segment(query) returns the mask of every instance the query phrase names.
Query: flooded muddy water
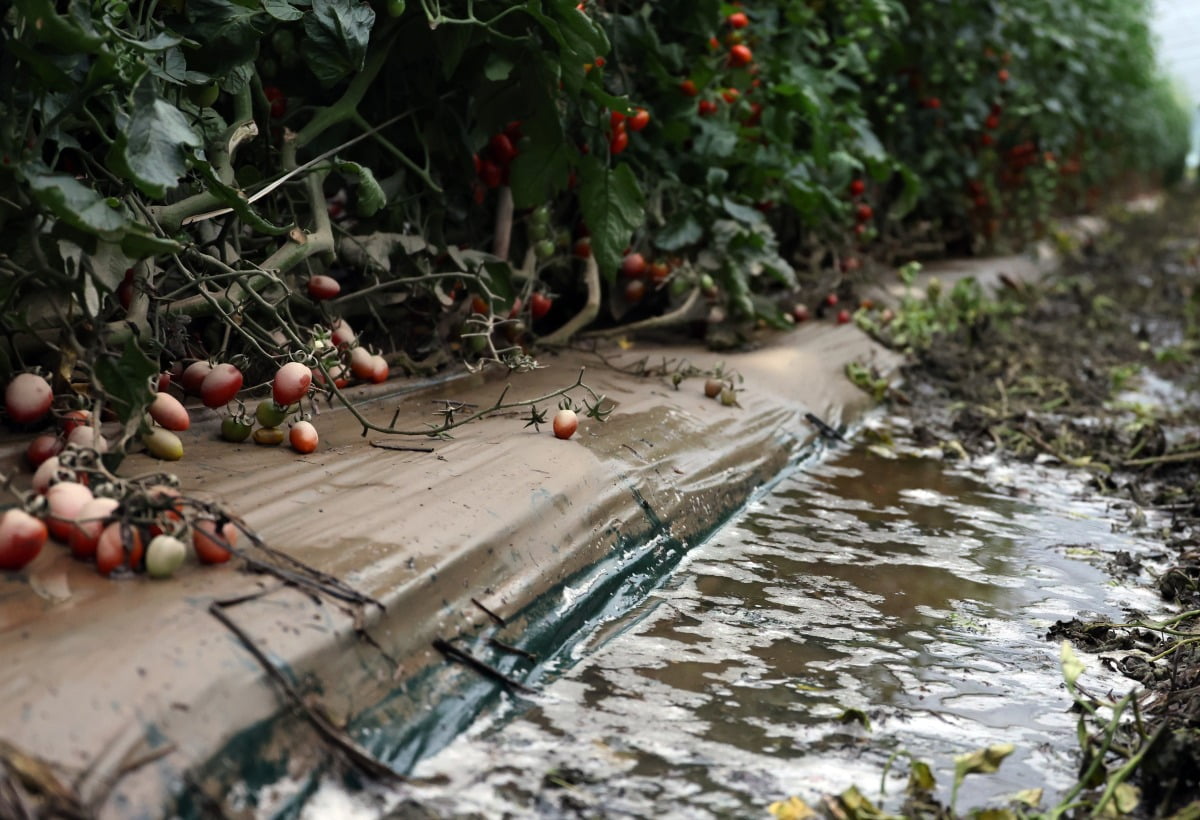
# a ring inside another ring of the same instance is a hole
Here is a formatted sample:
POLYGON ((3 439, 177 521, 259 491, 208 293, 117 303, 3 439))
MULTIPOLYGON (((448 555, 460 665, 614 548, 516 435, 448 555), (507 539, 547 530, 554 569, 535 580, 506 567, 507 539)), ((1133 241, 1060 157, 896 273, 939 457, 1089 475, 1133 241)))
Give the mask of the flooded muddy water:
MULTIPOLYGON (((890 756, 908 754, 931 763, 946 797, 955 755, 1000 741, 1017 747, 996 775, 968 777, 958 807, 979 806, 1030 786, 1046 786, 1048 804, 1075 780, 1074 719, 1060 676, 1057 644, 1044 638, 1050 624, 1083 611, 1120 618, 1129 610, 1158 611, 1158 600, 1134 584, 1114 584, 1103 565, 1121 550, 1143 556, 1155 545, 1129 528, 1131 512, 1085 494, 1080 480, 1048 466, 977 463, 969 468, 919 456, 891 459, 861 448, 841 448, 799 468, 683 559, 677 570, 635 608, 606 623, 534 673, 537 696, 506 696, 449 745, 416 765, 404 794, 352 794, 329 782, 316 789, 303 812, 304 817, 681 817, 759 817, 770 803, 796 794, 807 800, 854 785, 875 800, 884 778, 893 804, 903 790, 903 759, 883 778, 890 756)), ((1131 687, 1085 656, 1094 689, 1131 687)))

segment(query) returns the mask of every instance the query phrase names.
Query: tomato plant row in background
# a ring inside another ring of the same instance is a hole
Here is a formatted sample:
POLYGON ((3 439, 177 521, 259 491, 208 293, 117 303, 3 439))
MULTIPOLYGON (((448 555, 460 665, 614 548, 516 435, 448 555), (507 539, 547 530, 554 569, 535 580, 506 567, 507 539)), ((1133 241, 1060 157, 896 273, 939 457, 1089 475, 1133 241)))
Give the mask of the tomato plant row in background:
MULTIPOLYGON (((1029 237, 1055 210, 1080 208, 1094 191, 1176 170, 1186 149, 1186 116, 1157 72, 1146 28, 1147 3, 1124 0, 974 4, 891 0, 586 2, 417 2, 192 0, 151 4, 18 1, 0 24, 0 242, 1 376, 41 364, 57 392, 111 413, 125 426, 115 448, 148 435, 143 414, 157 398, 146 385, 157 373, 197 362, 235 364, 245 386, 266 385, 281 367, 295 362, 338 396, 346 372, 371 381, 381 362, 425 372, 459 359, 531 368, 530 342, 563 343, 582 331, 616 325, 706 324, 712 343, 733 343, 758 322, 787 325, 797 304, 850 285, 865 254, 883 257, 1029 237)), ((226 426, 240 435, 250 414, 234 414, 226 426)))

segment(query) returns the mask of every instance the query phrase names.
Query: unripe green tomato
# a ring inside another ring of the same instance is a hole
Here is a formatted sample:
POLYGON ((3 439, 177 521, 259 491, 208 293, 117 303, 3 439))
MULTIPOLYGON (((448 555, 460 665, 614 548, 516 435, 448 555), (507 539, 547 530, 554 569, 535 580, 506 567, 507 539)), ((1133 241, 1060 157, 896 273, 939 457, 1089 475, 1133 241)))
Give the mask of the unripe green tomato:
POLYGON ((670 287, 671 294, 676 297, 680 297, 686 294, 692 288, 692 283, 685 278, 681 277, 676 277, 671 280, 670 287))
POLYGON ((264 399, 256 406, 255 416, 257 420, 262 427, 271 428, 277 427, 282 424, 287 414, 286 408, 281 408, 271 399, 264 399))
POLYGON ((250 435, 253 428, 251 424, 238 418, 232 417, 227 417, 222 420, 221 429, 221 436, 224 440, 236 443, 244 442, 250 435))
POLYGON ((702 290, 709 291, 715 289, 715 282, 710 274, 705 273, 700 278, 700 285, 702 290))
POLYGON ((535 223, 531 221, 528 226, 527 231, 530 240, 534 242, 545 239, 548 235, 548 225, 535 223))
POLYGON ((156 428, 142 435, 143 441, 150 453, 157 458, 170 461, 179 460, 183 455, 183 447, 178 435, 164 428, 156 428))
POLYGON ((543 205, 534 210, 530 217, 531 224, 538 225, 544 227, 549 225, 550 219, 549 209, 543 205))
POLYGON ((272 48, 276 54, 282 56, 295 53, 296 47, 296 40, 292 31, 286 28, 279 28, 271 35, 271 44, 272 48))
POLYGON ((552 257, 555 252, 555 246, 554 242, 548 239, 543 239, 536 244, 534 249, 537 259, 544 261, 552 257))
POLYGON ((188 96, 191 101, 198 106, 204 108, 211 107, 215 102, 219 96, 220 90, 219 83, 212 82, 202 86, 191 86, 188 91, 188 96))
POLYGON ((146 549, 145 563, 148 576, 155 578, 169 578, 182 564, 186 555, 186 547, 180 540, 170 535, 160 534, 152 539, 146 549))
POLYGON ((389 16, 396 18, 400 17, 404 12, 406 8, 406 0, 388 0, 387 5, 387 9, 389 16))

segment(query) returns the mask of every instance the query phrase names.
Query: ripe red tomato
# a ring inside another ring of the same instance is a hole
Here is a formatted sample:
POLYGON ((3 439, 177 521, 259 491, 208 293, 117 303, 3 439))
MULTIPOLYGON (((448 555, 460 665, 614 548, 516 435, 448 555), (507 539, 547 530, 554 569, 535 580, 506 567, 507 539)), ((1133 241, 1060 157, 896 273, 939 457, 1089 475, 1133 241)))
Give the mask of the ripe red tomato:
POLYGON ((119 502, 115 499, 103 497, 93 499, 84 504, 73 523, 69 533, 68 542, 72 553, 76 558, 85 559, 92 558, 96 554, 98 540, 105 527, 110 523, 109 518, 119 506, 119 502))
POLYGON ((93 499, 93 494, 88 487, 72 481, 51 485, 47 491, 48 511, 46 522, 50 535, 63 543, 67 543, 76 518, 83 506, 93 499))
POLYGON ((292 425, 289 431, 289 443, 293 450, 301 454, 310 454, 316 450, 318 443, 318 433, 314 426, 308 420, 301 420, 292 425))
POLYGON ((633 116, 628 119, 628 126, 631 131, 639 132, 646 128, 650 121, 651 117, 649 112, 644 108, 638 108, 633 116))
POLYGON ((749 65, 753 59, 752 51, 745 44, 738 44, 731 47, 728 60, 731 67, 743 67, 749 65))
POLYGON ((587 237, 582 237, 575 242, 573 248, 573 253, 577 258, 586 259, 591 257, 591 250, 590 239, 587 237))
POLYGON ((698 102, 698 111, 701 116, 710 116, 714 114, 718 111, 718 107, 714 101, 703 99, 698 102))
POLYGON ((628 147, 629 141, 629 136, 623 126, 620 129, 614 130, 610 136, 610 152, 614 155, 620 154, 628 147))
POLYGON ((278 406, 285 408, 299 401, 306 395, 312 380, 312 374, 310 368, 299 362, 294 361, 283 364, 276 373, 272 386, 273 399, 278 406))
POLYGON ((389 374, 389 366, 385 358, 380 354, 375 354, 371 359, 372 370, 368 378, 373 384, 379 384, 387 381, 389 374))
POLYGON ((937 97, 932 97, 923 101, 922 105, 926 108, 936 110, 941 108, 941 100, 937 97))
POLYGON ((487 301, 482 298, 484 297, 477 295, 472 297, 471 304, 471 309, 472 313, 486 316, 490 314, 490 310, 487 301))
POLYGON ((164 392, 158 392, 148 408, 148 412, 155 422, 168 430, 175 431, 184 431, 190 428, 190 419, 187 409, 173 396, 164 392))
POLYGON ((730 26, 735 29, 743 29, 749 25, 749 20, 746 14, 741 12, 734 12, 726 18, 730 26))
POLYGON ((199 360, 189 365, 183 372, 180 378, 181 385, 187 393, 195 395, 200 394, 201 386, 205 379, 213 370, 212 364, 205 360, 199 360))
POLYGON ((144 549, 141 531, 137 527, 124 525, 120 522, 114 522, 107 525, 102 531, 97 541, 95 553, 97 570, 106 576, 119 567, 126 565, 133 569, 140 565, 144 549))
POLYGON ((610 127, 614 129, 625 122, 626 118, 625 114, 616 110, 610 110, 610 127))
POLYGON ((843 309, 838 312, 836 319, 838 325, 850 323, 852 317, 850 311, 846 309, 843 309))
POLYGON ((368 349, 360 346, 353 349, 350 356, 350 367, 351 371, 355 377, 361 380, 369 380, 373 371, 373 366, 371 361, 372 355, 368 349))
POLYGON ((356 339, 356 335, 349 324, 343 319, 340 318, 333 321, 331 328, 332 332, 331 339, 335 347, 339 347, 353 343, 356 339))
POLYGON ((994 138, 989 134, 984 133, 980 138, 980 144, 984 147, 991 147, 994 143, 994 138))
POLYGON ((649 265, 649 273, 653 282, 660 283, 666 280, 670 275, 670 266, 666 263, 661 261, 657 261, 649 265))
POLYGON ((39 554, 47 539, 47 529, 45 524, 33 516, 20 509, 9 509, 0 515, 0 570, 13 571, 21 569, 33 560, 39 554))
POLYGON ((795 322, 798 323, 808 321, 810 317, 810 312, 806 305, 802 304, 796 304, 792 310, 792 315, 795 322))
POLYGON ((214 408, 221 407, 233 400, 243 384, 243 376, 240 370, 232 364, 222 363, 212 368, 211 372, 205 377, 200 387, 201 400, 207 407, 214 408))
POLYGON ((536 320, 543 318, 551 309, 553 302, 550 298, 540 292, 536 292, 531 296, 530 303, 531 317, 536 320))
POLYGON ((634 278, 642 276, 645 272, 647 268, 647 263, 643 255, 637 252, 633 252, 625 256, 622 261, 620 269, 621 274, 628 278, 634 278))
POLYGON ((507 134, 501 133, 493 136, 489 142, 489 146, 492 156, 497 163, 502 166, 507 165, 518 155, 518 151, 507 134))
POLYGON ((640 279, 635 279, 630 281, 625 285, 624 292, 624 298, 628 303, 635 304, 641 301, 644 297, 646 289, 644 281, 640 279))
POLYGON ((694 97, 698 94, 698 90, 694 82, 690 79, 686 79, 679 84, 679 89, 685 96, 694 97))
POLYGON ((62 429, 63 435, 69 436, 76 429, 80 427, 90 427, 92 424, 92 413, 87 410, 77 409, 66 412, 60 419, 60 424, 62 429))
POLYGON ((861 223, 869 222, 873 216, 873 210, 870 205, 863 203, 856 208, 856 218, 861 223))
POLYGON ((850 184, 849 191, 852 196, 861 196, 865 191, 866 186, 864 181, 861 179, 855 179, 850 184))
POLYGON ((831 307, 836 306, 839 302, 839 298, 837 294, 831 292, 826 296, 824 301, 826 305, 831 307))
POLYGON ((721 96, 727 104, 733 104, 740 98, 741 94, 739 90, 731 87, 726 89, 721 92, 721 96))
POLYGON ((26 451, 26 458, 30 466, 36 470, 43 463, 63 450, 64 443, 61 437, 50 434, 44 434, 36 437, 28 444, 26 451))
POLYGON ((1000 83, 1005 84, 1009 81, 1010 77, 1009 71, 1003 68, 998 71, 997 76, 1000 83))
POLYGON ((228 521, 218 532, 217 522, 210 519, 201 519, 193 523, 193 547, 199 562, 211 564, 227 562, 232 556, 231 547, 236 547, 238 536, 237 526, 228 521))
POLYGON ((984 127, 989 130, 996 130, 999 126, 999 117, 995 115, 990 115, 985 120, 984 127))
POLYGON ((5 407, 10 421, 19 424, 26 424, 40 421, 49 411, 53 396, 50 384, 43 378, 33 373, 19 373, 9 383, 5 392, 5 407))
POLYGON ((269 103, 270 109, 270 117, 278 119, 284 117, 287 112, 287 101, 282 90, 275 86, 267 86, 262 90, 269 103))
POLYGON ((578 427, 578 422, 577 415, 573 410, 567 409, 560 409, 553 418, 552 423, 554 435, 560 439, 569 439, 576 431, 578 427))
POLYGON ((497 188, 502 184, 503 178, 503 173, 500 167, 489 159, 482 160, 482 166, 479 175, 480 179, 487 188, 497 188))
POLYGON ((307 284, 307 291, 310 297, 316 301, 320 301, 335 298, 340 292, 340 284, 332 277, 325 275, 314 275, 309 280, 307 284))

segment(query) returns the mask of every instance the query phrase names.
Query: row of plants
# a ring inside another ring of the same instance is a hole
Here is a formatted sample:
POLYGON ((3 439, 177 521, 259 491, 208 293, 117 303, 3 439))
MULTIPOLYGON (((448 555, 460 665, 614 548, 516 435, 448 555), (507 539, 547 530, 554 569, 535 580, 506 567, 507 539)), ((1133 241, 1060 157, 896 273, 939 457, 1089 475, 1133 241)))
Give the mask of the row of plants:
POLYGON ((104 410, 122 426, 110 443, 117 454, 146 442, 156 375, 199 363, 235 363, 247 391, 267 386, 281 366, 296 362, 339 401, 347 373, 376 382, 392 369, 423 373, 461 362, 535 368, 534 345, 561 345, 584 334, 701 322, 714 342, 735 343, 756 324, 784 327, 810 314, 796 303, 851 290, 863 258, 1031 237, 1056 210, 1081 208, 1098 189, 1177 177, 1187 145, 1187 115, 1156 68, 1144 1, 965 4, 938 0, 830 0, 605 2, 452 0, 171 0, 134 4, 116 0, 14 0, 0 22, 0 378, 40 367, 51 383, 56 413, 104 410))

